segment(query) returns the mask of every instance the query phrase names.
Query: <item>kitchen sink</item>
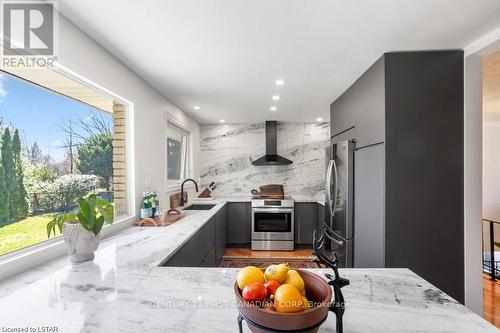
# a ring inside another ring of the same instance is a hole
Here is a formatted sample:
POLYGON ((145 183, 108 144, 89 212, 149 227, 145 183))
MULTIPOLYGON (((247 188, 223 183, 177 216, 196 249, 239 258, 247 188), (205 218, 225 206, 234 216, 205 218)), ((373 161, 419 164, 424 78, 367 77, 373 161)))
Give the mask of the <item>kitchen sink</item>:
POLYGON ((185 210, 209 210, 216 206, 215 204, 193 204, 184 208, 182 209, 185 210))

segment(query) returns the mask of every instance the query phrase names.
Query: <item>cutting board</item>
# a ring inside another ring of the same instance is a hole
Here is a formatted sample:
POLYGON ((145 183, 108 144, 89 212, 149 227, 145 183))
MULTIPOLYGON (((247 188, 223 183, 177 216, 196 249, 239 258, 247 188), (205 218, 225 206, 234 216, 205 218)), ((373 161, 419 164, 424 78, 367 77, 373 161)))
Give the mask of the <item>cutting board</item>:
MULTIPOLYGON (((170 196, 170 205, 171 209, 174 209, 180 206, 181 196, 181 194, 180 193, 176 193, 170 196)), ((186 203, 188 200, 188 196, 187 192, 184 192, 184 202, 186 203)))
POLYGON ((185 214, 175 209, 171 209, 166 213, 162 221, 159 217, 153 218, 145 218, 138 222, 136 226, 144 226, 161 227, 170 225, 185 217, 185 214))
POLYGON ((284 198, 284 194, 283 185, 277 184, 268 184, 270 185, 266 185, 260 186, 260 197, 263 198, 282 199, 284 198))

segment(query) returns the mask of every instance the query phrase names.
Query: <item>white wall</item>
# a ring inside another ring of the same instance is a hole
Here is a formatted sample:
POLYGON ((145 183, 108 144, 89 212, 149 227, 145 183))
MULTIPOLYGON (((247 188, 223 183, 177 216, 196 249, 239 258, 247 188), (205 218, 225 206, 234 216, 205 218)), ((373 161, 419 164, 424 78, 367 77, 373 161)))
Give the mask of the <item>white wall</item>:
POLYGON ((481 234, 482 226, 481 218, 482 186, 481 182, 482 164, 481 144, 482 140, 482 57, 475 55, 470 55, 465 59, 464 98, 464 219, 464 230, 465 304, 468 308, 480 315, 483 313, 482 296, 482 267, 481 250, 482 238, 481 234))
MULTIPOLYGON (((482 181, 483 187, 482 198, 483 196, 482 214, 483 218, 500 221, 500 114, 492 114, 484 113, 483 124, 483 177, 482 181)), ((489 226, 487 222, 483 223, 483 250, 490 251, 489 244, 489 226)), ((495 240, 498 240, 500 235, 500 224, 494 224, 495 240)), ((500 247, 495 247, 495 251, 499 251, 500 247)))
MULTIPOLYGON (((164 153, 165 127, 166 114, 192 133, 193 162, 193 177, 199 178, 199 144, 200 130, 199 125, 184 112, 162 95, 83 32, 61 15, 59 23, 59 33, 60 37, 58 63, 76 73, 133 103, 134 141, 135 197, 136 211, 138 211, 140 196, 146 185, 150 185, 151 190, 156 190, 159 195, 160 202, 163 207, 168 206, 168 194, 166 190, 166 161, 164 153)), ((178 189, 169 189, 170 193, 178 189)))
POLYGON ((500 221, 500 119, 492 119, 489 117, 485 117, 483 124, 483 217, 489 219, 500 221))

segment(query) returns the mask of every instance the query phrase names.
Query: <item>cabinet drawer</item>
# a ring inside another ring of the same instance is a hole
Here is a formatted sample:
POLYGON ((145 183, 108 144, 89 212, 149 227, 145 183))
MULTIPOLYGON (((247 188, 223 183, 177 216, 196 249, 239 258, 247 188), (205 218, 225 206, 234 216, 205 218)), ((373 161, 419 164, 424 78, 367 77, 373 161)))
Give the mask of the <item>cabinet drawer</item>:
POLYGON ((203 261, 200 266, 203 267, 216 267, 216 254, 215 245, 209 252, 208 254, 203 261))
POLYGON ((167 262, 162 265, 163 266, 197 267, 201 264, 215 243, 215 218, 212 218, 197 232, 178 250, 174 254, 167 262))

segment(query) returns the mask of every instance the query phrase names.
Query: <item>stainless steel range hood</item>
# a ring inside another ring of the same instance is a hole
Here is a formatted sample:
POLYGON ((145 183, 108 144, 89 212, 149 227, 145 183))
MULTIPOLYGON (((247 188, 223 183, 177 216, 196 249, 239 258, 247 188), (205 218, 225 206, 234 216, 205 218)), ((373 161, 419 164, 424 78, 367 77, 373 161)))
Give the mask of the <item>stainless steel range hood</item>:
POLYGON ((266 154, 258 159, 251 163, 255 166, 285 165, 292 164, 292 161, 277 154, 277 121, 266 121, 266 154))

